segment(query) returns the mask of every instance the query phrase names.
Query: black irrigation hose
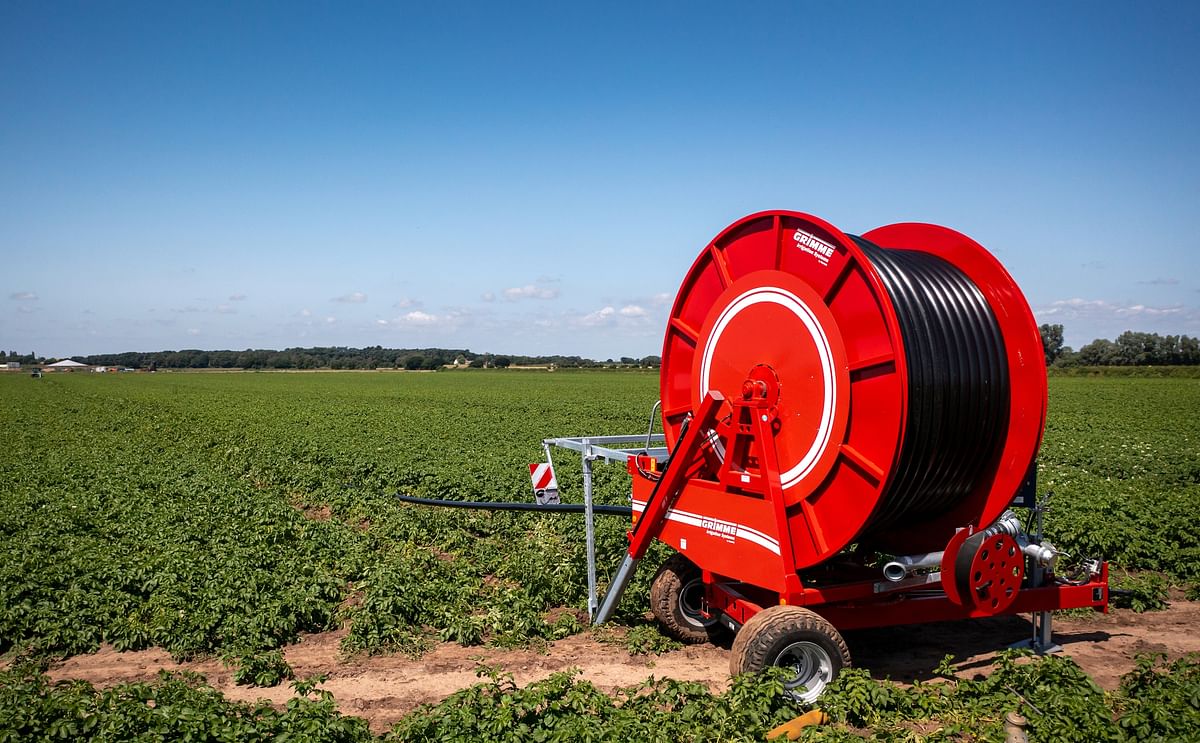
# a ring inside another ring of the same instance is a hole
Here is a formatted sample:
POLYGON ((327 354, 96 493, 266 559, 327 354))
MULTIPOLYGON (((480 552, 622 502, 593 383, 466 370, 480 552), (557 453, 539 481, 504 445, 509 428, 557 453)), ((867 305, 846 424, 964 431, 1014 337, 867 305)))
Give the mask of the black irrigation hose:
POLYGON ((908 414, 899 461, 892 481, 868 527, 872 532, 895 525, 911 525, 930 515, 944 512, 967 496, 977 486, 1003 442, 1008 423, 1009 383, 1004 343, 996 318, 978 287, 960 269, 930 253, 885 249, 853 235, 882 279, 898 316, 908 367, 908 414))
MULTIPOLYGON (((566 504, 540 505, 535 503, 513 502, 477 502, 422 498, 395 494, 395 498, 402 502, 420 505, 502 511, 526 511, 556 513, 585 513, 584 504, 566 504)), ((593 513, 600 515, 609 515, 631 517, 633 512, 631 506, 593 505, 593 513)))

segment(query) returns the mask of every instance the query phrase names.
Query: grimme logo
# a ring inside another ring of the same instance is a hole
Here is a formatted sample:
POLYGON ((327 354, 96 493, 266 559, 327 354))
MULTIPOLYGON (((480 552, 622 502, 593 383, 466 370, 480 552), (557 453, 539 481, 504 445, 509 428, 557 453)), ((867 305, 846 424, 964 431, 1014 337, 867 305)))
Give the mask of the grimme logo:
POLYGON ((722 538, 732 543, 736 538, 737 524, 731 522, 721 521, 706 517, 701 517, 701 528, 705 529, 708 535, 722 538))
POLYGON ((829 259, 833 256, 835 249, 832 245, 803 230, 797 229, 793 236, 798 248, 814 256, 818 261, 823 266, 828 264, 829 259))

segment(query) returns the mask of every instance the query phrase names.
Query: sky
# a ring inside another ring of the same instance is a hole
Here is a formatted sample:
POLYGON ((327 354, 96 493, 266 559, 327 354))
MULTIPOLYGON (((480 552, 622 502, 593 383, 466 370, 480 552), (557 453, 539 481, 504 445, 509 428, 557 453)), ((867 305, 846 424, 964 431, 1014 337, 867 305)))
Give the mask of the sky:
POLYGON ((853 234, 900 221, 933 222, 967 233, 995 254, 1019 283, 1040 322, 1063 323, 1068 346, 1133 330, 1200 336, 1200 3, 709 2, 352 2, 9 2, 0 3, 0 349, 55 357, 134 350, 278 348, 315 345, 466 348, 476 352, 579 355, 598 359, 660 354, 665 320, 684 273, 709 240, 744 214, 787 208, 814 214, 853 234))

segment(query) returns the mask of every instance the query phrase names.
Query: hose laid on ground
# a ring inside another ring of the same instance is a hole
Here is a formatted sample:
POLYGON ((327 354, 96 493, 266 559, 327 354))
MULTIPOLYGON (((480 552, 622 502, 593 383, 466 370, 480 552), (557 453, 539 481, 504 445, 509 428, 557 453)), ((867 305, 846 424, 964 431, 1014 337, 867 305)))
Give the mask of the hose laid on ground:
MULTIPOLYGON (((585 513, 585 504, 566 504, 544 505, 520 502, 486 502, 458 501, 417 497, 395 494, 395 498, 402 502, 419 505, 427 505, 443 507, 504 511, 522 511, 560 513, 585 513)), ((593 505, 592 510, 594 514, 620 516, 631 519, 633 509, 627 506, 593 505)))

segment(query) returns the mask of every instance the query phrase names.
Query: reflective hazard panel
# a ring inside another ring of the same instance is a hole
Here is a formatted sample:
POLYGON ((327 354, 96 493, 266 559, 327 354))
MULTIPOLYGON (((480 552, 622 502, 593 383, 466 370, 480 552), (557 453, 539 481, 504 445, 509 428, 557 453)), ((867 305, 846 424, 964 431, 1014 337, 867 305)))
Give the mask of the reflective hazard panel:
POLYGON ((540 505, 560 504, 557 482, 551 463, 531 463, 529 467, 531 479, 535 497, 535 502, 540 505))

